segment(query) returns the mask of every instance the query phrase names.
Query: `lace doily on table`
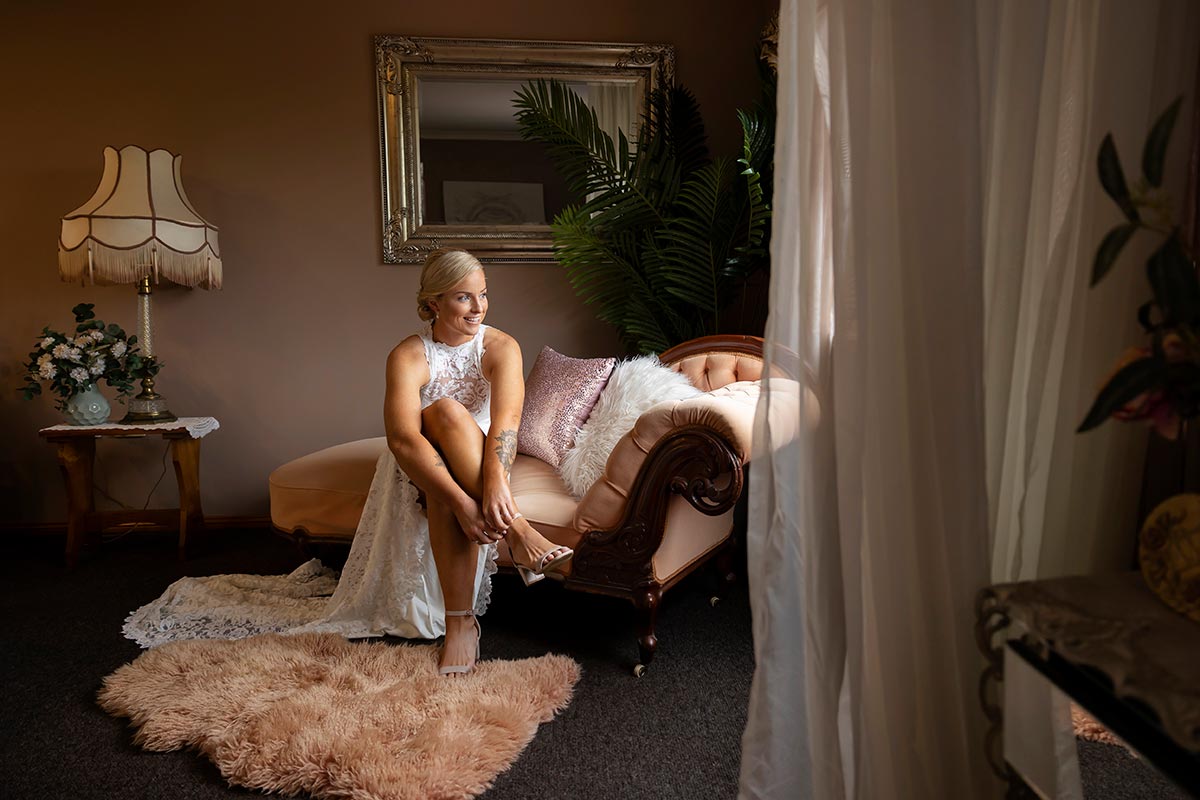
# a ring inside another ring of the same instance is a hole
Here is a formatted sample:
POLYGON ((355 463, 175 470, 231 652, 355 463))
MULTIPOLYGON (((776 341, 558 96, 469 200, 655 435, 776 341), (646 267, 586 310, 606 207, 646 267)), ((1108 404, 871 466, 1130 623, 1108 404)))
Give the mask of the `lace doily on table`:
POLYGON ((185 429, 192 438, 200 438, 220 428, 218 420, 212 417, 181 417, 171 422, 149 424, 145 423, 137 424, 106 423, 86 426, 67 424, 61 424, 42 429, 41 432, 54 431, 139 431, 156 432, 166 430, 174 430, 185 429))
POLYGON ((1050 649, 1069 662, 1099 670, 1112 682, 1115 696, 1139 700, 1156 713, 1166 734, 1181 746, 1200 752, 1200 626, 1166 606, 1147 588, 1137 572, 1117 575, 1084 576, 995 586, 990 589, 1002 611, 1013 621, 1010 635, 1022 635, 1044 655, 1050 649))

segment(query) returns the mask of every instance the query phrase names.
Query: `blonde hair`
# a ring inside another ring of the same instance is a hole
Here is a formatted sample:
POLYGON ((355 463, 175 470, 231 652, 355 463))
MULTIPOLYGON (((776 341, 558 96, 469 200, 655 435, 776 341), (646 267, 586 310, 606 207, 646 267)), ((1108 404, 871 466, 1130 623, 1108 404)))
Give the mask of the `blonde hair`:
POLYGON ((433 320, 436 316, 430 302, 442 294, 452 289, 471 273, 483 268, 481 262, 465 250, 456 248, 443 248, 430 253, 426 260, 421 273, 417 301, 418 316, 424 321, 433 320))

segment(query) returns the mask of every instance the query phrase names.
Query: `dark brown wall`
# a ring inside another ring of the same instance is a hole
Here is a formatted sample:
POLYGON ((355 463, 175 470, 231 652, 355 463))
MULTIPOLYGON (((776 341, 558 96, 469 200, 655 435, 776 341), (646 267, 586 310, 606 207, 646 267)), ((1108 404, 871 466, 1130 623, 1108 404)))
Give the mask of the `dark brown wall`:
MULTIPOLYGON (((19 400, 20 363, 42 326, 67 327, 74 303, 95 302, 99 316, 133 327, 135 315, 133 288, 68 286, 57 279, 55 250, 60 217, 90 198, 101 172, 103 146, 132 143, 182 152, 184 183, 198 211, 219 226, 227 282, 219 293, 174 289, 157 294, 156 346, 167 364, 159 385, 179 414, 217 416, 223 426, 203 443, 203 498, 207 514, 266 514, 266 474, 281 462, 325 446, 379 433, 384 357, 393 344, 418 326, 413 307, 418 268, 381 264, 378 151, 372 36, 380 34, 674 43, 680 81, 695 91, 709 120, 713 149, 734 154, 739 140, 734 108, 750 102, 758 88, 753 55, 770 0, 739 4, 718 0, 644 0, 416 3, 376 0, 337 4, 318 2, 24 2, 0 9, 0 236, 5 256, 0 268, 0 521, 63 521, 63 495, 53 453, 35 431, 58 420, 50 402, 19 400)), ((614 352, 617 338, 578 299, 554 266, 514 265, 489 269, 491 323, 514 334, 523 344, 527 370, 543 343, 579 357, 614 352)), ((98 484, 127 505, 142 505, 162 467, 160 446, 150 440, 101 446, 98 484)), ((169 471, 151 505, 165 505, 175 498, 169 471)))

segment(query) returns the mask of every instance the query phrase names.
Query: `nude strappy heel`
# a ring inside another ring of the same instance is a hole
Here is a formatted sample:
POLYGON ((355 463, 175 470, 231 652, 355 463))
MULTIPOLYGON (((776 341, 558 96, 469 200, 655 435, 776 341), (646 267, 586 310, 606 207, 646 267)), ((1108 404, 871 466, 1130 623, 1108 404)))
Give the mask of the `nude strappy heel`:
POLYGON ((521 565, 513 557, 513 563, 525 585, 529 586, 543 579, 547 572, 561 570, 573 556, 573 549, 563 546, 556 546, 545 552, 539 560, 536 568, 521 565))
MULTIPOLYGON (((476 663, 478 662, 480 654, 481 627, 473 610, 467 610, 463 611, 445 611, 445 617, 471 617, 473 621, 476 634, 476 663)), ((453 674, 463 674, 468 673, 474 668, 474 664, 469 666, 465 665, 444 665, 439 668, 439 674, 443 676, 453 674)))

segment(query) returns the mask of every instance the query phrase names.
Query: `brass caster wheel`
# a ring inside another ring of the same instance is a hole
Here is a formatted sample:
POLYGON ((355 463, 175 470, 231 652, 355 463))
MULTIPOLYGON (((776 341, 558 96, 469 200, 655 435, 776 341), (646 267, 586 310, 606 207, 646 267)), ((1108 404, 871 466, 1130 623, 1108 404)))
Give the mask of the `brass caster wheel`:
POLYGON ((645 673, 647 669, 646 665, 639 663, 633 669, 633 674, 635 677, 640 679, 645 673))
POLYGON ((711 607, 716 607, 719 603, 721 598, 718 596, 712 596, 709 601, 711 607))

